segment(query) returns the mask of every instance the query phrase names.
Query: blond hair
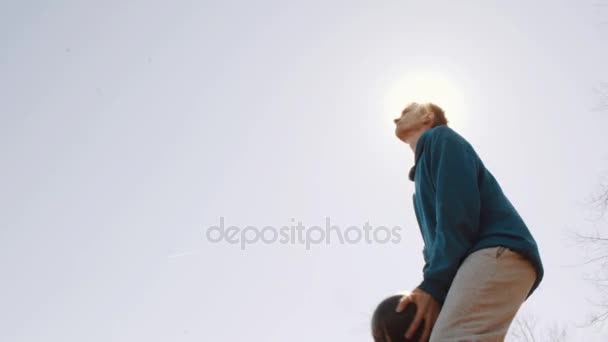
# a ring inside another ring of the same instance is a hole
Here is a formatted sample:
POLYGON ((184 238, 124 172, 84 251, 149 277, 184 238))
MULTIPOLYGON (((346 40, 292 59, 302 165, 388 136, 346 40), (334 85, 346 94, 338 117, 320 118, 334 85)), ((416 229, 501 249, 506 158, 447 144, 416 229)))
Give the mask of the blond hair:
POLYGON ((443 109, 437 105, 431 102, 429 102, 420 106, 424 112, 430 112, 434 113, 434 121, 432 125, 432 127, 434 127, 442 125, 448 125, 448 121, 445 115, 445 113, 443 109))

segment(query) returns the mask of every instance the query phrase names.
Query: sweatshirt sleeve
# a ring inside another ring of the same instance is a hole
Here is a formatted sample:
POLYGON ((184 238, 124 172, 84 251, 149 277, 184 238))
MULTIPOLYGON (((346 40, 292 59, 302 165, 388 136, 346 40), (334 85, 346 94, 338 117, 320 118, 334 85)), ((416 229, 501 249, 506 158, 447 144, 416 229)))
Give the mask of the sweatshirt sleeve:
POLYGON ((455 275, 465 254, 471 247, 479 233, 480 197, 477 178, 478 163, 476 155, 468 143, 458 136, 449 132, 444 131, 435 135, 430 143, 430 160, 428 173, 435 188, 436 227, 434 243, 429 252, 429 257, 423 270, 423 281, 418 287, 428 293, 442 305, 455 275))

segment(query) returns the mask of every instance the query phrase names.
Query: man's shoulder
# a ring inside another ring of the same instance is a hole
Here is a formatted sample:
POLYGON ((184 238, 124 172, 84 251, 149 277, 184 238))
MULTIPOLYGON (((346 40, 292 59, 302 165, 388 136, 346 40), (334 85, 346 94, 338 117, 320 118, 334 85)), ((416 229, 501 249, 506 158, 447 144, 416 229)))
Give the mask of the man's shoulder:
POLYGON ((429 158, 435 158, 447 152, 445 151, 462 151, 473 156, 478 160, 480 159, 474 147, 460 134, 451 128, 445 125, 441 125, 430 129, 428 132, 428 137, 424 143, 429 151, 429 158))
POLYGON ((436 143, 447 142, 451 143, 456 142, 464 143, 468 146, 468 143, 464 137, 463 137, 457 132, 450 127, 446 125, 442 125, 431 128, 428 132, 429 136, 429 143, 436 143))

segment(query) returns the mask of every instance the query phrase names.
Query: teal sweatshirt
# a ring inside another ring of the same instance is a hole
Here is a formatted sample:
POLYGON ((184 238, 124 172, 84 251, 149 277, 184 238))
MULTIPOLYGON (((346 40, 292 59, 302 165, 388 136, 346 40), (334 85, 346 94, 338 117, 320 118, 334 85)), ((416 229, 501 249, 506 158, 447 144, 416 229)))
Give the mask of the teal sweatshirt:
POLYGON ((413 199, 416 216, 424 242, 423 255, 425 263, 423 270, 423 281, 418 287, 428 293, 442 305, 455 275, 462 261, 471 253, 484 248, 504 246, 522 254, 531 262, 537 272, 537 278, 526 298, 530 296, 541 282, 544 272, 537 244, 523 220, 503 192, 497 181, 486 168, 473 148, 463 137, 447 126, 443 125, 425 131, 419 138, 415 153, 415 163, 410 172, 409 179, 415 182, 415 191, 413 199))

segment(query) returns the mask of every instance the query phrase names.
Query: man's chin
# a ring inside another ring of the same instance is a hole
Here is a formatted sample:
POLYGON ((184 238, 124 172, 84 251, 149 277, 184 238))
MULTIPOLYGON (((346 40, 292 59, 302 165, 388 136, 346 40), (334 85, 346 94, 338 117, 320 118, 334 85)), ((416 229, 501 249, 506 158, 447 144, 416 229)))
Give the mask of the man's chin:
POLYGON ((395 130, 395 136, 400 140, 403 142, 406 142, 405 137, 406 136, 402 133, 404 132, 400 132, 397 130, 395 130))

